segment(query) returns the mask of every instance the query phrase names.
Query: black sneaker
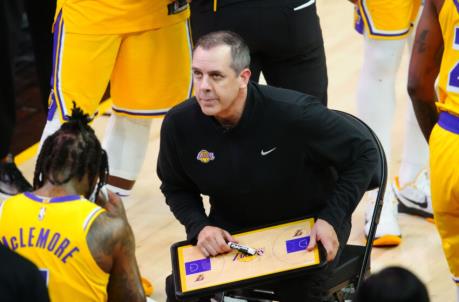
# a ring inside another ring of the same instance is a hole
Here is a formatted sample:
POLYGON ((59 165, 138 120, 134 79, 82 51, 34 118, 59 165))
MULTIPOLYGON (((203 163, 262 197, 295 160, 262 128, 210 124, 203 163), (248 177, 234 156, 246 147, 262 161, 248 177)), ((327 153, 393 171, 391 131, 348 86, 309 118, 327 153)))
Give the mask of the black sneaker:
POLYGON ((31 191, 32 187, 30 183, 26 180, 20 171, 14 163, 13 157, 10 153, 7 157, 6 162, 0 162, 0 197, 9 198, 7 197, 11 196, 27 191, 31 191))

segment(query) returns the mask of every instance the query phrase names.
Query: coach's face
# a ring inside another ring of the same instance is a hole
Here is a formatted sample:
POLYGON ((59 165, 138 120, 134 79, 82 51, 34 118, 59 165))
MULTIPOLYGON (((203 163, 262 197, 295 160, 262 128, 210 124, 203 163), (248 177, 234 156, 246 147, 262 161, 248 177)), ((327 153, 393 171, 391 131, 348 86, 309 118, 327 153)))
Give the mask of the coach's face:
POLYGON ((217 120, 231 123, 235 119, 238 121, 242 113, 247 95, 247 86, 250 76, 250 70, 246 68, 238 74, 231 66, 232 60, 230 47, 226 45, 221 45, 209 49, 205 49, 200 47, 194 50, 192 66, 195 95, 203 113, 210 116, 214 116, 217 120))

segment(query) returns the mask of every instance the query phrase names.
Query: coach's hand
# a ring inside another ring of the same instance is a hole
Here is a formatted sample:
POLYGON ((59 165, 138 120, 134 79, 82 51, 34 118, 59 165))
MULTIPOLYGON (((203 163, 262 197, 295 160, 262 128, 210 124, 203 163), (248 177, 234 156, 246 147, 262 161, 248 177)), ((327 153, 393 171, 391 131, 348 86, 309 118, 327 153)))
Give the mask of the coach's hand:
POLYGON ((320 241, 324 247, 327 253, 327 261, 330 262, 335 258, 339 247, 339 242, 337 238, 337 235, 333 227, 326 221, 321 219, 317 219, 311 232, 310 237, 310 241, 307 250, 310 251, 315 247, 318 241, 320 241))
POLYGON ((228 232, 220 228, 212 226, 205 226, 200 232, 198 236, 197 245, 200 250, 205 257, 214 256, 225 253, 230 252, 231 248, 227 244, 228 241, 237 242, 237 240, 231 236, 228 232))

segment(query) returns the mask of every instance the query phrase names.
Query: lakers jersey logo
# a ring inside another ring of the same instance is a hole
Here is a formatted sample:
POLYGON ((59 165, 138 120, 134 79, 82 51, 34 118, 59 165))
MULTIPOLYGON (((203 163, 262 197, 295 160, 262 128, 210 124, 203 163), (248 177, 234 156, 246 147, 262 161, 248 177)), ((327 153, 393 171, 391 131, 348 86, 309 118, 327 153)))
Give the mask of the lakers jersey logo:
POLYGON ((197 155, 196 159, 201 162, 203 163, 207 163, 215 159, 214 153, 206 150, 201 150, 197 155))

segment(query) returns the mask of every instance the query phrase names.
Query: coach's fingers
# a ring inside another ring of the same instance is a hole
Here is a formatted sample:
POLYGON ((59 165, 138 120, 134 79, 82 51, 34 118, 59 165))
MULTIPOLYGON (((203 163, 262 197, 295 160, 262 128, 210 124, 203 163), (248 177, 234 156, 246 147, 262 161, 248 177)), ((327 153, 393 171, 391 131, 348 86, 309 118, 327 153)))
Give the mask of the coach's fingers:
POLYGON ((307 249, 307 251, 311 251, 316 247, 317 241, 317 233, 315 228, 314 226, 312 230, 311 230, 309 243, 307 249))
POLYGON ((228 232, 224 230, 223 231, 223 235, 226 241, 229 242, 239 243, 239 241, 228 232))
POLYGON ((209 258, 209 254, 205 247, 201 246, 200 245, 199 249, 203 255, 203 256, 207 258, 208 256, 209 258))

